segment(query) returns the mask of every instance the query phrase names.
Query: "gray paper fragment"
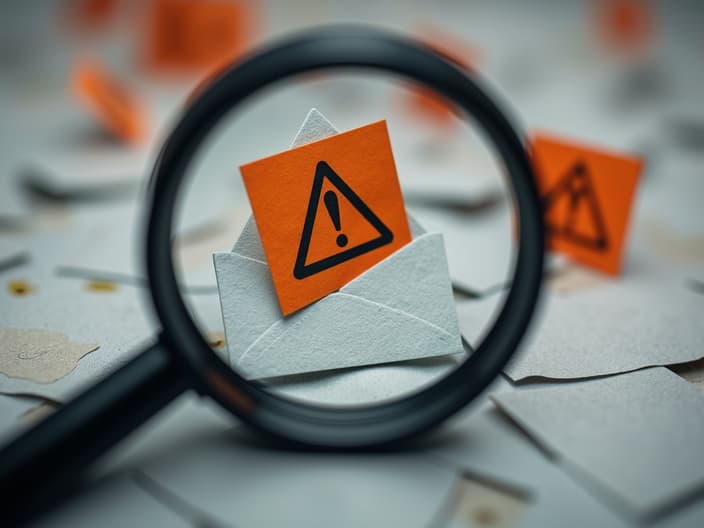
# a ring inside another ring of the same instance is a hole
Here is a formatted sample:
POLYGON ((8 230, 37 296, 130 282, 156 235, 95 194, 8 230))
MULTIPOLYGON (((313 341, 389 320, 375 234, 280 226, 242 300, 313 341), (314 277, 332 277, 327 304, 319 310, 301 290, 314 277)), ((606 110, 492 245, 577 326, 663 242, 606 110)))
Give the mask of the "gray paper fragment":
POLYGON ((605 501, 621 507, 627 515, 644 518, 666 510, 669 506, 704 486, 704 460, 701 456, 701 447, 704 443, 704 393, 667 369, 653 368, 607 378, 518 391, 493 395, 496 404, 560 461, 565 469, 587 484, 595 484, 605 501))
MULTIPOLYGON (((704 313, 704 297, 680 286, 654 283, 648 285, 637 281, 604 284, 566 296, 555 294, 545 295, 542 310, 538 313, 531 337, 505 371, 515 382, 535 378, 560 379, 577 379, 626 372, 645 367, 669 365, 693 361, 704 357, 704 335, 699 314, 704 313)), ((477 322, 496 301, 492 298, 458 305, 460 327, 467 338, 477 327, 477 322)))

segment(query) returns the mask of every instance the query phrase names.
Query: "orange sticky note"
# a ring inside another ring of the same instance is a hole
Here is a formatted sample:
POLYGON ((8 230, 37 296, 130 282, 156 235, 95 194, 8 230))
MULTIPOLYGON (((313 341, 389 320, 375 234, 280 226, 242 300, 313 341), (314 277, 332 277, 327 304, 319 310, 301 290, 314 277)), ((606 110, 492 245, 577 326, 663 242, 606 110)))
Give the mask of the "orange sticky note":
POLYGON ((155 71, 188 72, 220 67, 234 59, 244 51, 250 39, 253 20, 250 6, 243 1, 221 0, 152 0, 145 36, 143 54, 143 61, 149 69, 155 71))
POLYGON ((273 280, 282 313, 287 315, 333 292, 412 240, 385 121, 381 121, 289 150, 240 167, 273 280))
POLYGON ((72 79, 72 86, 73 92, 81 103, 94 115, 101 124, 120 140, 130 143, 138 143, 145 139, 146 131, 146 111, 138 97, 125 85, 94 62, 82 61, 75 68, 72 79))
POLYGON ((623 249, 632 202, 643 163, 640 158, 612 152, 574 143, 553 136, 535 134, 532 143, 532 157, 544 213, 547 244, 550 249, 567 254, 576 261, 613 275, 620 274, 623 249))

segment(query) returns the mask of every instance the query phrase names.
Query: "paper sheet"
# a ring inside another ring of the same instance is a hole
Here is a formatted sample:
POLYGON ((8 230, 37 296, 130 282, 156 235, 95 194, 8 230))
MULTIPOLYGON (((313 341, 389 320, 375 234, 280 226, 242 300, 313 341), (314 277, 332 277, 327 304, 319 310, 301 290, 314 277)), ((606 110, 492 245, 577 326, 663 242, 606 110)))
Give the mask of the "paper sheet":
MULTIPOLYGON (((538 311, 529 336, 505 371, 515 382, 534 378, 565 379, 584 378, 629 371, 648 366, 677 364, 704 358, 704 335, 698 315, 704 310, 704 297, 680 286, 659 283, 653 279, 653 284, 646 286, 640 282, 612 282, 568 295, 546 294, 538 311)), ((479 302, 458 304, 458 314, 461 330, 474 333, 478 321, 484 320, 486 312, 496 301, 489 298, 479 302)))
POLYGON ((71 372, 82 357, 98 348, 98 344, 74 342, 69 339, 62 332, 42 329, 28 329, 0 328, 0 340, 3 344, 0 353, 0 373, 12 378, 29 380, 39 383, 50 383, 65 376, 71 372))
POLYGON ((621 508, 627 515, 642 519, 665 510, 693 493, 704 491, 704 462, 700 456, 701 446, 704 442, 704 393, 667 369, 654 368, 606 378, 498 394, 493 397, 494 401, 538 442, 558 459, 559 464, 587 486, 592 485, 607 502, 621 508))
POLYGON ((127 526, 167 526, 177 528, 185 528, 192 526, 191 522, 176 513, 150 495, 136 484, 130 474, 124 472, 102 479, 89 481, 77 494, 36 521, 33 525, 38 527, 69 528, 80 526, 122 527, 127 526))
POLYGON ((456 476, 451 469, 439 467, 424 455, 403 453, 342 455, 283 451, 259 446, 251 438, 236 431, 206 431, 196 431, 184 442, 164 442, 159 455, 145 462, 142 469, 147 475, 185 500, 223 522, 246 526, 299 526, 304 527, 355 526, 427 526, 450 491, 456 476))
MULTIPOLYGON (((48 331, 61 333, 71 342, 98 345, 97 349, 78 360, 74 370, 52 383, 41 383, 0 374, 0 393, 21 394, 34 394, 65 402, 77 390, 102 378, 140 350, 140 346, 152 339, 153 326, 147 315, 145 301, 139 289, 122 285, 111 291, 87 289, 85 281, 44 275, 31 267, 16 268, 25 277, 31 277, 36 290, 29 295, 16 296, 3 289, 0 293, 0 303, 3 307, 0 317, 0 326, 7 332, 32 331, 28 334, 45 339, 48 331)), ((47 381, 58 372, 65 372, 68 368, 65 357, 55 354, 41 356, 42 361, 34 366, 40 370, 30 376, 47 381), (48 365, 44 362, 56 359, 48 365)), ((38 347, 47 346, 45 341, 30 340, 27 344, 25 353, 30 353, 38 347)), ((5 275, 10 281, 12 273, 6 271, 5 275)), ((20 342, 16 345, 25 350, 20 342)), ((86 350, 82 347, 77 355, 86 350)))
MULTIPOLYGON (((568 526, 576 528, 611 527, 623 527, 632 526, 592 496, 550 460, 491 405, 477 408, 473 406, 434 433, 429 442, 429 449, 431 454, 454 470, 466 469, 472 474, 476 474, 528 492, 527 506, 522 514, 519 526, 529 528, 544 528, 548 526, 568 526)), ((491 390, 511 394, 514 389, 504 381, 495 385, 491 390)))

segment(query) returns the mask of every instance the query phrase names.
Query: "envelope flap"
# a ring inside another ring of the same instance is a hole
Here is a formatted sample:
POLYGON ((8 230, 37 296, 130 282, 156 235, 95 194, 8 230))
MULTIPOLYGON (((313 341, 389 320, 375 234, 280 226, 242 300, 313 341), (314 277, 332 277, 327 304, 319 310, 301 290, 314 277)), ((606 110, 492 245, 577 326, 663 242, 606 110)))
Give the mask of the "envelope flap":
POLYGON ((266 258, 261 240, 258 231, 254 217, 251 214, 243 229, 231 252, 244 256, 262 263, 266 263, 266 258))
POLYGON ((459 335, 459 330, 442 235, 438 233, 423 234, 340 289, 342 293, 359 296, 365 299, 406 313, 435 325, 453 335, 459 335))

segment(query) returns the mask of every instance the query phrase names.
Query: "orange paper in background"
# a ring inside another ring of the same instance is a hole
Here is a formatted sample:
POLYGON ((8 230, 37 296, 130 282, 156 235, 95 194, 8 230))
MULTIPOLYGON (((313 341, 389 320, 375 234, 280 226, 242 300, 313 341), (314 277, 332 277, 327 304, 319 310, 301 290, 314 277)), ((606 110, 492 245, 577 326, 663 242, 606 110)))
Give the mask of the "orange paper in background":
POLYGON ((243 1, 229 0, 151 0, 147 15, 147 22, 142 51, 142 62, 150 70, 156 72, 193 72, 220 68, 243 53, 250 41, 254 22, 251 4, 243 1))
POLYGON ((119 140, 129 143, 140 143, 145 139, 147 128, 146 110, 136 94, 132 92, 129 88, 107 72, 95 62, 87 61, 81 61, 75 68, 72 79, 72 90, 80 102, 97 118, 99 122, 119 140))
POLYGON ((543 208, 546 227, 546 239, 549 249, 564 253, 580 263, 610 274, 616 275, 620 273, 628 221, 637 184, 642 167, 642 160, 636 157, 607 151, 566 141, 557 137, 544 134, 534 134, 532 142, 532 157, 543 208))
MULTIPOLYGON (((442 30, 436 28, 424 27, 419 32, 421 41, 433 50, 466 71, 471 71, 478 60, 478 53, 476 49, 471 49, 467 43, 442 30)), ((453 122, 455 113, 449 102, 424 88, 420 87, 413 90, 408 97, 409 108, 421 116, 432 119, 439 124, 446 126, 453 122)))
POLYGON ((598 33, 605 47, 613 51, 634 55, 644 53, 652 42, 655 31, 655 15, 653 5, 647 0, 599 0, 595 5, 596 10, 595 16, 598 33))
POLYGON ((329 137, 240 167, 273 280, 282 313, 287 315, 333 292, 412 240, 387 130, 386 123, 381 121, 329 137), (339 221, 337 225, 328 203, 331 195, 335 196, 339 221), (326 262, 350 255, 371 245, 372 249, 328 266, 326 262), (311 229, 306 238, 305 228, 309 221, 311 229), (308 239, 308 246, 301 249, 303 239, 308 239), (355 195, 364 206, 355 203, 355 195))

